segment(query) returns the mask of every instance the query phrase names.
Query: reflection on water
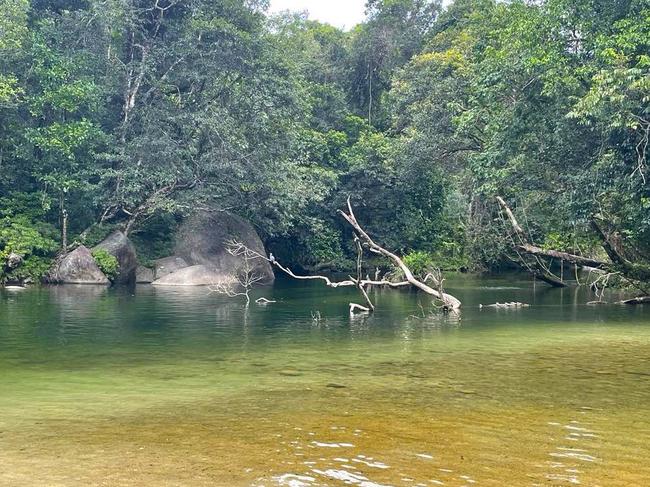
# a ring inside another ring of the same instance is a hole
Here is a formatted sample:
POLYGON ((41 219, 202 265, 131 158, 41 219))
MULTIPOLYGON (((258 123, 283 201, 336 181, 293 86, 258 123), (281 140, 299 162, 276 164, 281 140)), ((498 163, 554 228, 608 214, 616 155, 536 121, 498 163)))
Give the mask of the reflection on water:
POLYGON ((372 316, 350 318, 347 303, 356 298, 353 290, 328 290, 315 284, 283 283, 257 292, 278 303, 246 309, 241 301, 208 294, 204 289, 138 287, 132 291, 69 286, 0 293, 0 485, 309 486, 323 485, 390 486, 504 486, 617 486, 650 485, 650 415, 650 308, 583 305, 593 299, 586 289, 555 290, 512 279, 493 280, 459 279, 449 285, 465 305, 460 315, 435 315, 425 297, 412 291, 374 290, 379 311, 372 316), (532 304, 530 308, 501 309, 479 308, 479 304, 513 301, 532 304))

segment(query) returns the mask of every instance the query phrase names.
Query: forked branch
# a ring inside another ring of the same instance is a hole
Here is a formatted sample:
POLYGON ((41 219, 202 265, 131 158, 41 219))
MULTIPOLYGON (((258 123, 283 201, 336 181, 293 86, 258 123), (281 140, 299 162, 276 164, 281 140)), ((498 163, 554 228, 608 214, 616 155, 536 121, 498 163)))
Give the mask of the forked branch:
POLYGON ((264 276, 256 272, 253 261, 258 258, 258 254, 251 251, 241 244, 235 241, 231 241, 226 244, 227 252, 234 256, 242 257, 242 264, 237 270, 236 282, 225 282, 213 283, 209 288, 212 293, 222 294, 231 297, 243 296, 246 300, 246 306, 250 306, 250 293, 253 287, 258 283, 264 280, 264 276))
MULTIPOLYGON (((338 211, 353 228, 358 236, 366 243, 370 251, 377 254, 385 256, 394 262, 400 269, 404 275, 408 283, 428 294, 442 301, 447 308, 454 310, 461 307, 461 302, 453 296, 435 289, 415 278, 412 272, 400 257, 377 244, 373 240, 358 222, 352 208, 350 198, 347 199, 347 213, 341 210, 338 211)), ((432 284, 439 289, 442 283, 432 277, 432 284)))

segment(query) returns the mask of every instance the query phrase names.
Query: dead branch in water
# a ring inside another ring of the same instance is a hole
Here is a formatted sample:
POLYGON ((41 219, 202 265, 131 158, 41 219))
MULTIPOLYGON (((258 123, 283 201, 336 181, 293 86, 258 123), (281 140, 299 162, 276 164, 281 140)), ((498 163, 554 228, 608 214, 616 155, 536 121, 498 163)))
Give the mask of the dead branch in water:
POLYGON ((639 297, 631 299, 620 301, 619 304, 633 305, 646 304, 650 304, 650 296, 642 296, 644 297, 639 297))
POLYGON ((359 239, 355 234, 355 243, 357 250, 357 278, 355 279, 349 276, 359 291, 366 301, 367 307, 362 307, 364 306, 350 304, 350 312, 353 313, 355 309, 360 309, 369 312, 374 311, 375 307, 368 295, 364 286, 362 278, 363 253, 363 249, 359 239))
POLYGON ((233 255, 242 256, 246 258, 257 258, 264 259, 289 276, 298 280, 321 280, 329 287, 335 288, 342 287, 356 287, 364 298, 367 306, 351 303, 350 308, 351 314, 356 311, 371 312, 376 308, 367 294, 367 288, 373 286, 397 288, 413 286, 441 301, 445 309, 456 310, 462 306, 460 300, 442 290, 443 280, 440 275, 429 274, 424 282, 415 278, 412 272, 400 257, 377 244, 372 239, 356 220, 349 197, 347 203, 348 212, 339 211, 348 223, 352 226, 355 233, 355 242, 357 249, 357 278, 350 276, 348 280, 340 281, 333 281, 325 275, 298 275, 277 261, 272 254, 268 257, 249 248, 240 242, 232 242, 232 248, 233 255), (400 268, 407 280, 399 282, 392 282, 385 279, 378 280, 378 271, 374 280, 362 277, 363 250, 364 246, 372 252, 389 258, 400 268), (427 285, 428 280, 432 283, 433 287, 427 285))
MULTIPOLYGON (((268 257, 248 248, 244 244, 237 242, 238 250, 236 255, 242 255, 243 252, 249 253, 249 255, 265 260, 292 278, 299 280, 321 280, 329 287, 335 288, 342 287, 356 287, 357 285, 354 279, 350 279, 341 281, 333 281, 328 277, 321 275, 297 275, 289 268, 284 266, 278 262, 272 254, 268 257)), ((393 282, 386 280, 378 280, 362 279, 361 283, 364 287, 369 286, 383 286, 395 288, 407 287, 412 285, 407 281, 397 282, 393 282)))
MULTIPOLYGON (((457 309, 461 307, 461 302, 453 296, 437 290, 418 280, 414 277, 412 272, 400 257, 377 244, 372 239, 365 231, 358 222, 354 214, 349 196, 347 201, 348 213, 341 210, 339 212, 353 228, 358 236, 365 242, 371 252, 384 256, 392 260, 400 269, 403 273, 408 283, 428 294, 442 301, 447 308, 452 309, 457 309)), ((432 278, 433 285, 440 289, 441 283, 432 278)))
MULTIPOLYGON (((264 280, 264 276, 254 271, 255 267, 253 264, 253 260, 257 259, 256 253, 248 251, 241 252, 242 245, 234 241, 229 241, 226 245, 227 252, 234 256, 242 257, 242 264, 237 271, 236 282, 224 282, 214 283, 209 286, 210 292, 225 295, 229 297, 236 297, 241 296, 245 297, 247 308, 250 304, 250 292, 255 285, 264 280)), ((255 301, 259 304, 264 297, 255 301)), ((273 301, 264 300, 268 303, 273 301)))

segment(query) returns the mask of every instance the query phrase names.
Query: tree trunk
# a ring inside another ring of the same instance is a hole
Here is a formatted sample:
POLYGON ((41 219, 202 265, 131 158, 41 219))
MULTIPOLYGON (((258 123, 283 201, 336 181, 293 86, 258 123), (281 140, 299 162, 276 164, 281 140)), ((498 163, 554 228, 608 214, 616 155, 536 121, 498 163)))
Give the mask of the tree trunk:
POLYGON ((524 243, 515 247, 525 253, 532 255, 548 257, 571 263, 583 267, 587 267, 599 269, 606 267, 606 263, 601 261, 564 252, 555 250, 546 250, 528 243, 524 243))
POLYGON ((68 244, 68 212, 65 208, 62 211, 62 246, 63 252, 67 252, 68 244))
MULTIPOLYGON (((532 275, 554 287, 563 288, 568 286, 562 279, 556 276, 544 265, 538 260, 538 256, 542 256, 558 258, 563 253, 554 251, 555 255, 549 255, 548 252, 529 243, 526 235, 513 213, 503 198, 497 196, 496 198, 502 209, 509 221, 519 242, 514 244, 514 249, 521 251, 532 256, 531 263, 519 255, 521 265, 529 271, 532 275)), ((574 262, 581 257, 572 255, 573 259, 569 262, 574 262)), ((564 254, 568 256, 571 254, 564 254)))
POLYGON ((621 254, 619 250, 611 243, 609 238, 605 233, 596 220, 592 218, 591 222, 591 227, 600 239, 603 248, 614 264, 614 267, 629 279, 645 282, 650 281, 650 266, 631 262, 621 254))

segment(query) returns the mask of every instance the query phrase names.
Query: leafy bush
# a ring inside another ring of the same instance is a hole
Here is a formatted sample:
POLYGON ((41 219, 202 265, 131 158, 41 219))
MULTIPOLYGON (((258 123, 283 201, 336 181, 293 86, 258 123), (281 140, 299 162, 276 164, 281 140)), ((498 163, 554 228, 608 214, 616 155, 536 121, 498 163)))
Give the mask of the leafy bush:
POLYGON ((329 226, 324 222, 316 219, 312 224, 311 232, 306 239, 306 247, 310 258, 315 264, 332 263, 338 263, 344 259, 340 235, 337 230, 329 226))
POLYGON ((435 269, 433 257, 430 253, 422 251, 413 251, 403 257, 403 261, 416 277, 421 279, 425 277, 427 273, 428 273, 435 269))
POLYGON ((440 251, 435 252, 413 251, 407 254, 403 258, 404 262, 418 279, 424 279, 426 275, 439 269, 445 271, 455 271, 466 270, 468 267, 468 258, 458 244, 447 242, 442 242, 440 251))
POLYGON ((43 280, 52 265, 52 257, 44 257, 35 255, 31 255, 23 260, 20 266, 7 273, 6 277, 8 281, 31 282, 39 282, 43 280))
POLYGON ((104 249, 94 249, 92 253, 94 259, 101 271, 112 281, 116 278, 119 272, 119 264, 117 258, 112 255, 104 249))
POLYGON ((22 216, 6 216, 0 219, 0 283, 9 280, 40 280, 44 275, 49 267, 51 254, 59 247, 53 237, 53 230, 50 225, 32 223, 29 218, 22 216), (16 254, 22 257, 22 262, 16 269, 8 269, 7 260, 11 254, 16 254))

